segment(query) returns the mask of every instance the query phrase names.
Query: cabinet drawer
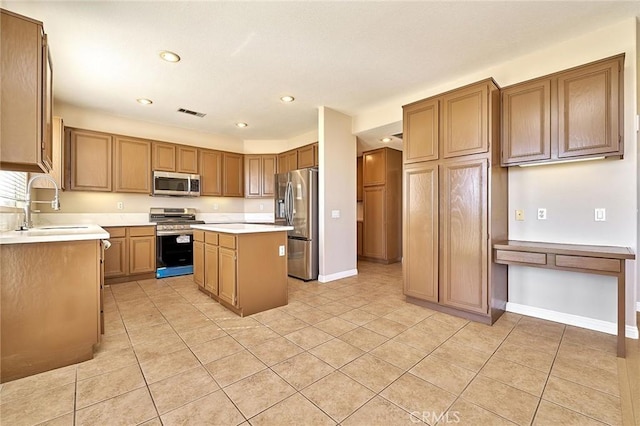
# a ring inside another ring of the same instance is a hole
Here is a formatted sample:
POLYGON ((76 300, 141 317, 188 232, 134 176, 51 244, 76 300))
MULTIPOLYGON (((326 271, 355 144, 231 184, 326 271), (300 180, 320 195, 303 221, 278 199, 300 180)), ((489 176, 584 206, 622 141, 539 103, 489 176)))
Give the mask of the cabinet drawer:
POLYGON ((544 265, 547 263, 546 254, 544 253, 540 253, 522 252, 516 251, 496 250, 495 261, 527 263, 539 265, 544 265))
POLYGON ((226 248, 235 249, 236 247, 236 237, 232 235, 226 234, 219 234, 219 245, 226 248))
POLYGON ((138 226, 134 227, 129 227, 129 236, 133 237, 142 236, 154 236, 155 234, 155 226, 138 226))
POLYGON ((196 241, 204 242, 205 240, 205 231, 199 230, 194 230, 193 233, 193 240, 196 241))
POLYGON ((620 261, 616 259, 607 259, 592 257, 571 256, 561 255, 556 255, 556 266, 561 267, 576 268, 612 272, 620 272, 620 261))
POLYGON ((110 238, 121 238, 126 236, 126 228, 124 227, 108 227, 110 228, 106 228, 107 232, 110 234, 110 238))
POLYGON ((218 245, 219 238, 219 234, 215 232, 206 232, 205 235, 205 240, 206 244, 217 245, 218 245))

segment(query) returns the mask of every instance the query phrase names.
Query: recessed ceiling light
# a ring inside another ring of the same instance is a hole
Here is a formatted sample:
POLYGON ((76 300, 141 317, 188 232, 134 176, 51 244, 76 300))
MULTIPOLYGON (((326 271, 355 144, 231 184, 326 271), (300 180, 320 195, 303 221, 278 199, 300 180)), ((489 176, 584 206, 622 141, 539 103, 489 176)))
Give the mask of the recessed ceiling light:
POLYGON ((162 59, 168 62, 174 62, 172 63, 178 62, 181 60, 180 56, 173 52, 169 51, 161 51, 159 54, 162 59))
POLYGON ((244 128, 248 126, 248 124, 244 122, 237 122, 235 125, 239 128, 244 128))
POLYGON ((386 143, 388 143, 392 141, 393 140, 389 137, 384 137, 386 138, 382 138, 381 141, 381 142, 386 143))
POLYGON ((288 95, 286 96, 282 96, 280 99, 282 102, 289 103, 294 101, 296 99, 292 96, 288 96, 288 95))
POLYGON ((144 105, 148 105, 154 103, 149 99, 144 98, 141 98, 137 99, 137 102, 144 105))

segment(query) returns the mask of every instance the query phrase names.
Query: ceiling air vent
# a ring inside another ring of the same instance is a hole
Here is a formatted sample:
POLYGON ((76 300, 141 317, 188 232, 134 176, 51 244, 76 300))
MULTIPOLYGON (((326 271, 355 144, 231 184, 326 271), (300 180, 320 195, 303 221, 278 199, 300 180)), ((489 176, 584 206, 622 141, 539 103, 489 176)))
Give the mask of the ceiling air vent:
POLYGON ((398 139, 402 139, 403 138, 403 134, 402 132, 400 133, 394 134, 391 136, 398 138, 398 139))
POLYGON ((199 117, 203 117, 207 114, 203 113, 194 111, 183 108, 180 108, 176 111, 182 113, 199 117))

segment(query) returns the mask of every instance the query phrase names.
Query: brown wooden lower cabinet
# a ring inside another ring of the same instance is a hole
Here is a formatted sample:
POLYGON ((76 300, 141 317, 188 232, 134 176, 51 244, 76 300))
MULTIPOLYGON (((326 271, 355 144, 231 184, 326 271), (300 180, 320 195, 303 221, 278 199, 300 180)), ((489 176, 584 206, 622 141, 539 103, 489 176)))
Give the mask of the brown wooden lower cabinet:
POLYGON ((1 358, 0 383, 88 360, 93 357, 93 345, 100 341, 100 265, 101 248, 98 240, 2 245, 2 267, 0 271, 0 320, 1 358))
POLYGON ((360 221, 357 221, 357 255, 358 257, 362 256, 363 250, 363 221, 358 220, 360 221))
POLYGON ((288 304, 288 287, 286 253, 280 256, 280 247, 287 248, 287 232, 263 232, 236 234, 210 231, 194 230, 194 278, 200 290, 207 294, 231 310, 242 316, 249 315, 288 304))
POLYGON ((105 227, 110 236, 111 247, 105 251, 105 283, 110 284, 130 281, 136 279, 145 279, 155 277, 156 265, 156 247, 155 226, 134 226, 130 227, 105 227))

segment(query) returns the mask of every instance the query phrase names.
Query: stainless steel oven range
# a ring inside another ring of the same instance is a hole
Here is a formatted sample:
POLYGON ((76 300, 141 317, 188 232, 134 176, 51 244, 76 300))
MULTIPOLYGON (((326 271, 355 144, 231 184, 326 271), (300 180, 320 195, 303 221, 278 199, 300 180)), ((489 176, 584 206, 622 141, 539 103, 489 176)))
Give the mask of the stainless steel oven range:
POLYGON ((196 220, 196 210, 192 208, 150 208, 150 222, 156 222, 156 278, 193 274, 193 231, 189 225, 194 224, 204 224, 202 220, 196 220))

